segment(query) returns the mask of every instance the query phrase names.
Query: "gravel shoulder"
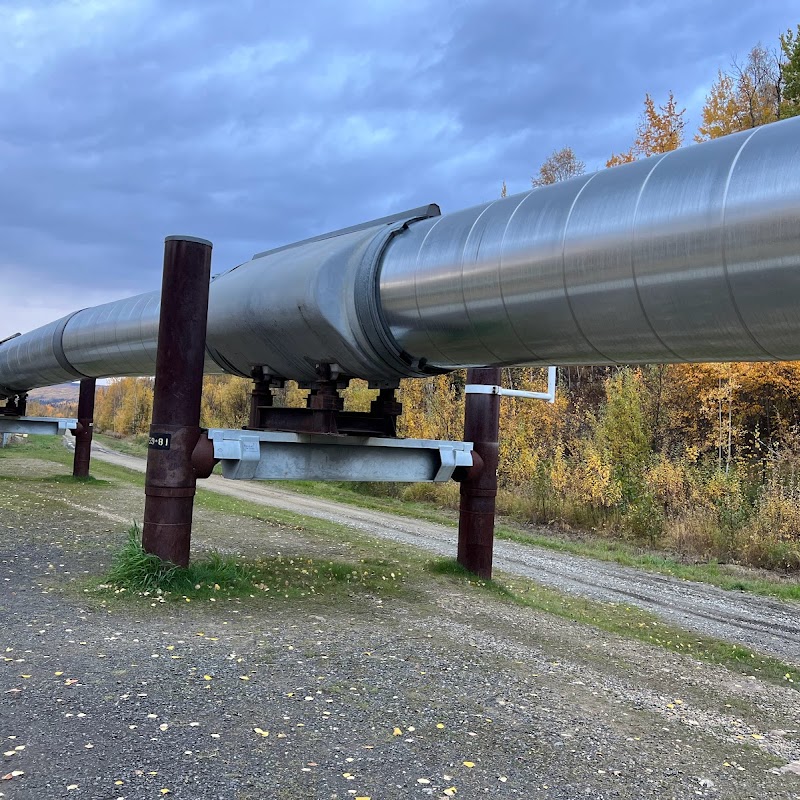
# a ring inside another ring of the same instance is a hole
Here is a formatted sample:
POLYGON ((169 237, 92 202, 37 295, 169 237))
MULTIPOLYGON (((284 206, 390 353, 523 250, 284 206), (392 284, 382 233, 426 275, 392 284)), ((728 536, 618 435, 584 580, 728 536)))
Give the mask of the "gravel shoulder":
MULTIPOLYGON (((787 663, 800 664, 800 604, 726 590, 702 583, 676 579, 619 565, 546 550, 518 543, 498 540, 495 544, 495 569, 501 572, 525 577, 565 592, 595 600, 633 605, 654 613, 670 623, 692 631, 742 645, 779 658, 787 663)), ((432 553, 453 557, 456 550, 456 533, 454 529, 434 523, 351 506, 275 488, 261 483, 228 481, 212 475, 201 487, 218 493, 338 523, 374 537, 416 547, 432 553)), ((142 472, 146 469, 144 459, 122 454, 97 445, 94 454, 96 458, 142 472)))
POLYGON ((23 773, 0 783, 0 794, 10 799, 75 798, 141 800, 164 797, 234 800, 289 798, 544 798, 551 800, 638 798, 800 798, 800 691, 741 677, 715 665, 502 602, 480 589, 404 567, 404 540, 377 548, 355 533, 352 540, 205 510, 196 516, 195 546, 264 557, 274 555, 351 560, 382 553, 408 575, 400 593, 355 592, 289 601, 274 595, 222 602, 149 604, 150 598, 108 602, 82 589, 88 577, 101 574, 125 535, 126 520, 141 507, 141 488, 119 480, 78 486, 54 482, 64 467, 23 458, 0 458, 0 564, 2 639, 0 670, 0 723, 5 774, 23 773))

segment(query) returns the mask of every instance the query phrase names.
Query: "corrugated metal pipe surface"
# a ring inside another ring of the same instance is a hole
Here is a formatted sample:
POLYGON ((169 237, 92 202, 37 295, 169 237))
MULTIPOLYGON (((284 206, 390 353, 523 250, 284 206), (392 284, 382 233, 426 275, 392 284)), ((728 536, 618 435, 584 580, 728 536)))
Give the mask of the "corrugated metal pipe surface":
MULTIPOLYGON (((214 280, 209 301, 207 370, 248 375, 256 365, 275 376, 313 382, 324 364, 335 374, 385 381, 465 366, 532 364, 577 364, 800 359, 800 117, 442 216, 434 205, 265 253, 214 280)), ((157 292, 82 311, 0 345, 0 394, 82 377, 153 374, 159 308, 157 292)))

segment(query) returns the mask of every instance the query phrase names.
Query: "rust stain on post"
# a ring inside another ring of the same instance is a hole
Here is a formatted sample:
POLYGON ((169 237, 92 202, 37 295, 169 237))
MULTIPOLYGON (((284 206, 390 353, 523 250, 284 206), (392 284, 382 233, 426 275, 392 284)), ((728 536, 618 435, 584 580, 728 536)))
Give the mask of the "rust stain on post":
POLYGON ((212 245, 208 241, 191 237, 171 236, 165 240, 164 260, 152 423, 150 428, 145 491, 146 495, 142 541, 144 550, 176 565, 185 566, 189 563, 193 505, 196 477, 192 464, 192 454, 200 436, 199 426, 205 346, 212 245))
MULTIPOLYGON (((459 532, 457 560, 462 566, 482 578, 491 579, 492 569, 498 458, 500 396, 491 394, 467 394, 465 404, 464 440, 474 442, 474 450, 482 463, 482 469, 469 471, 460 486, 459 532)), ((499 385, 501 380, 501 368, 479 368, 467 370, 467 384, 499 385)))

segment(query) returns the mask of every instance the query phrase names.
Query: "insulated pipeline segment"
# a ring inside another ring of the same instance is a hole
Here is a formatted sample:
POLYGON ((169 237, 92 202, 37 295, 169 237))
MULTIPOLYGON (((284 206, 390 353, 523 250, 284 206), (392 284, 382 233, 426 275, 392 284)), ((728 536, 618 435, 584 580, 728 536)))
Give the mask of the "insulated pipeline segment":
POLYGON ((385 254, 380 279, 380 306, 398 346, 444 370, 473 365, 554 364, 594 364, 741 360, 800 359, 800 117, 723 138, 418 223, 392 241, 385 254))

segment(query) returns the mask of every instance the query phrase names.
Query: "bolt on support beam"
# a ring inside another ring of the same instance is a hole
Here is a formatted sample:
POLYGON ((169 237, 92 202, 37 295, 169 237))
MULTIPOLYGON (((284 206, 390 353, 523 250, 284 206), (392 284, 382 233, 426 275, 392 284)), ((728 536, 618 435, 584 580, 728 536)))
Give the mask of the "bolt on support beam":
MULTIPOLYGON (((468 472, 460 487, 459 528, 457 558, 459 564, 480 577, 487 579, 491 578, 492 572, 493 547, 499 449, 499 427, 500 395, 491 393, 471 393, 466 395, 465 408, 464 440, 473 442, 473 449, 479 458, 475 462, 483 465, 480 469, 468 472)), ((501 368, 476 368, 467 370, 467 385, 498 386, 501 380, 501 368)))
POLYGON ((196 476, 191 462, 192 454, 200 436, 199 422, 205 347, 212 244, 206 240, 182 236, 168 236, 165 245, 152 422, 150 429, 145 490, 146 494, 142 540, 143 549, 166 561, 185 567, 189 561, 193 504, 196 487, 196 476))
POLYGON ((74 431, 75 445, 73 464, 73 476, 84 478, 89 477, 92 437, 93 439, 93 421, 95 401, 96 378, 85 378, 80 381, 78 408, 78 428, 74 431))

